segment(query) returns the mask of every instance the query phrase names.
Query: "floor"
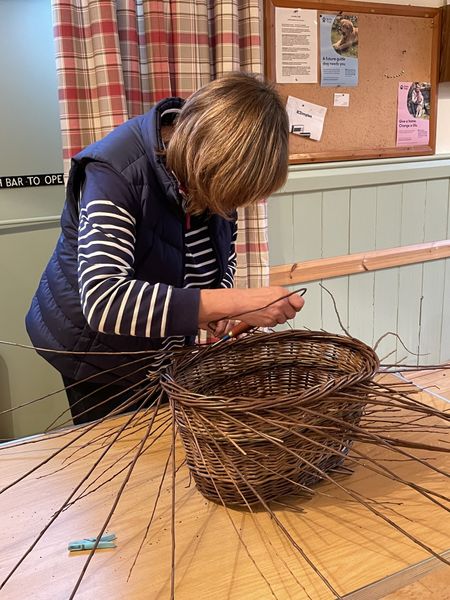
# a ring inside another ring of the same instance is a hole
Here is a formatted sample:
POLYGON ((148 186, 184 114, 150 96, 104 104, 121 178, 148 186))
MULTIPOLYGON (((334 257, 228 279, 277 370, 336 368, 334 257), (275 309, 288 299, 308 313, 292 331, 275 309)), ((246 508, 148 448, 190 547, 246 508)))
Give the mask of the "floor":
POLYGON ((384 600, 450 600, 450 568, 444 566, 443 568, 426 576, 420 580, 384 597, 384 600))
MULTIPOLYGON (((384 600, 450 600, 450 568, 444 567, 401 589, 385 597, 384 600)), ((422 371, 407 374, 407 378, 414 382, 418 387, 426 388, 428 392, 435 394, 450 401, 450 368, 449 370, 431 371, 422 371)))

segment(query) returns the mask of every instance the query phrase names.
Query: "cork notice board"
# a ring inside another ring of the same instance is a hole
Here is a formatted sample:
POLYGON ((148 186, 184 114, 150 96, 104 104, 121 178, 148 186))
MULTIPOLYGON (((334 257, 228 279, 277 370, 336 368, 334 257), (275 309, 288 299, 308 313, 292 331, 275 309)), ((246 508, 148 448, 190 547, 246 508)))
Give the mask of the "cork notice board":
MULTIPOLYGON (((328 108, 320 142, 290 134, 290 163, 422 155, 433 154, 435 150, 438 70, 439 66, 440 24, 441 15, 439 8, 429 8, 358 2, 317 1, 265 0, 265 60, 267 78, 276 81, 275 7, 317 10, 317 18, 320 14, 357 15, 359 34, 358 54, 359 70, 358 85, 354 87, 320 87, 320 58, 318 62, 317 83, 278 83, 277 88, 283 98, 293 96, 328 108), (398 86, 402 82, 431 82, 430 105, 429 140, 428 145, 396 147, 398 86), (349 93, 350 101, 348 107, 334 107, 334 93, 349 93)), ((320 40, 318 53, 320 57, 320 40)))

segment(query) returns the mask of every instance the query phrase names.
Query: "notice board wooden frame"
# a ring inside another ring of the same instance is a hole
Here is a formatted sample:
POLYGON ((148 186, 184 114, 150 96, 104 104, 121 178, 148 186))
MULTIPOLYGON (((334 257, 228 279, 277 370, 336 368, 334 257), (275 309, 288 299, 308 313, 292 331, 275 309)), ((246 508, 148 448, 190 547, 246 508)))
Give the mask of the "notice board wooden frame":
POLYGON ((290 164, 362 159, 430 155, 435 153, 441 17, 441 9, 435 8, 335 0, 264 0, 265 30, 265 72, 268 80, 276 81, 275 64, 275 8, 314 9, 320 13, 358 15, 360 34, 359 59, 359 83, 357 87, 320 87, 320 72, 317 84, 275 84, 283 99, 290 95, 328 107, 322 139, 318 142, 290 134, 290 164), (425 81, 431 83, 430 106, 431 110, 429 144, 421 146, 396 146, 397 99, 399 81, 425 81), (350 93, 350 104, 348 108, 333 107, 334 92, 350 93))

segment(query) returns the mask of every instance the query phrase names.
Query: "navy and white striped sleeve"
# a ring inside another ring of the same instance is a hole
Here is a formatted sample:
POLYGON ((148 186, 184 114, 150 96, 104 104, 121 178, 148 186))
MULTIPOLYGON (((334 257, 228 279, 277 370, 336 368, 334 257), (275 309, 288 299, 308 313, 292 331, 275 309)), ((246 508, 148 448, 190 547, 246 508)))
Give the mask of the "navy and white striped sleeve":
POLYGON ((161 283, 152 284, 134 278, 134 256, 136 236, 136 212, 133 195, 124 178, 104 164, 92 163, 86 167, 86 179, 80 204, 78 242, 78 277, 80 296, 83 313, 90 327, 98 332, 145 337, 161 338, 173 335, 195 335, 198 326, 199 290, 177 288, 161 283))
POLYGON ((230 251, 227 269, 221 282, 220 287, 225 288, 232 288, 234 285, 234 279, 236 271, 237 264, 236 249, 236 243, 238 231, 237 224, 235 221, 230 251))

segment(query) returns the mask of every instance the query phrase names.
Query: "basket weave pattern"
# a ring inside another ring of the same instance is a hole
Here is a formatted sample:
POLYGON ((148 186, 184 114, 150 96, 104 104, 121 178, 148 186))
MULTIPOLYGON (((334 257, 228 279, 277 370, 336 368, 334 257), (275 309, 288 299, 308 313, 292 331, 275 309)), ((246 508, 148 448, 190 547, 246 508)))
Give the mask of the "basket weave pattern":
POLYGON ((372 349, 356 339, 321 332, 288 331, 268 334, 255 334, 233 343, 224 344, 180 358, 174 362, 163 385, 175 410, 175 416, 187 457, 187 463, 199 490, 206 498, 229 505, 244 505, 273 500, 288 494, 298 494, 321 479, 320 471, 328 472, 341 465, 352 442, 352 425, 358 425, 362 416, 368 392, 368 386, 379 366, 377 356, 372 349))

